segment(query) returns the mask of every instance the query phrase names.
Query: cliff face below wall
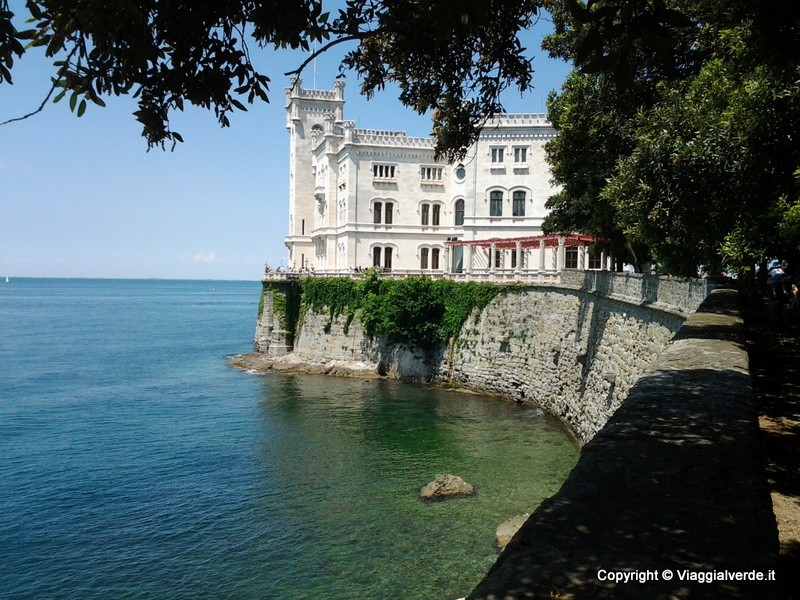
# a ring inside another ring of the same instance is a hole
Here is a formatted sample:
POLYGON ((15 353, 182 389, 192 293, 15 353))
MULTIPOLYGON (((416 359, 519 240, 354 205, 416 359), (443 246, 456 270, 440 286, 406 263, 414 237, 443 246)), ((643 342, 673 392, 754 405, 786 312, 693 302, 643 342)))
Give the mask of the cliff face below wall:
POLYGON ((560 290, 530 290, 517 294, 508 294, 499 298, 483 311, 476 323, 467 322, 447 365, 449 380, 467 387, 500 394, 537 405, 564 421, 581 444, 589 440, 603 425, 621 403, 636 380, 665 348, 684 320, 680 316, 628 305, 574 291, 560 290))
MULTIPOLYGON (((474 311, 451 346, 427 353, 367 336, 357 317, 350 322, 343 316, 333 317, 308 310, 302 311, 291 362, 315 366, 317 370, 340 372, 344 364, 348 370, 375 373, 405 380, 434 381, 500 395, 536 405, 562 419, 582 445, 600 429, 624 399, 637 378, 653 364, 688 315, 700 304, 705 292, 701 283, 622 275, 574 273, 558 287, 532 287, 516 289, 500 294, 481 312, 474 311)), ((264 326, 258 333, 264 338, 264 326)))

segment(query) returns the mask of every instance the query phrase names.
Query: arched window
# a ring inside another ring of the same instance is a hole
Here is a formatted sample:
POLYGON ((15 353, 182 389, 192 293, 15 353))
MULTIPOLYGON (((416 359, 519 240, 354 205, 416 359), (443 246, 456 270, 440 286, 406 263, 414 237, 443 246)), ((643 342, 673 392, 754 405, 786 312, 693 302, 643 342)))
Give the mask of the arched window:
POLYGON ((420 264, 420 270, 440 270, 440 260, 442 252, 441 248, 424 246, 419 248, 420 264))
POLYGON ((383 270, 388 271, 392 269, 393 254, 394 248, 391 246, 374 246, 372 249, 372 266, 374 267, 383 268, 383 270), (381 258, 383 255, 383 264, 381 264, 381 258))
POLYGON ((440 226, 440 220, 441 206, 438 204, 434 204, 432 207, 432 226, 440 226))
POLYGON ((499 191, 491 191, 490 194, 490 216, 502 216, 503 200, 503 192, 499 191))
POLYGON ((454 213, 455 216, 454 221, 454 226, 463 226, 464 222, 465 205, 465 201, 462 199, 460 199, 455 202, 454 213))
POLYGON ((421 225, 429 225, 430 217, 430 205, 426 203, 421 205, 421 225))
POLYGON ((523 191, 514 191, 513 193, 512 216, 519 217, 525 216, 526 193, 523 191))
POLYGON ((390 201, 385 201, 377 200, 373 202, 373 224, 385 224, 389 225, 393 223, 394 202, 390 201))

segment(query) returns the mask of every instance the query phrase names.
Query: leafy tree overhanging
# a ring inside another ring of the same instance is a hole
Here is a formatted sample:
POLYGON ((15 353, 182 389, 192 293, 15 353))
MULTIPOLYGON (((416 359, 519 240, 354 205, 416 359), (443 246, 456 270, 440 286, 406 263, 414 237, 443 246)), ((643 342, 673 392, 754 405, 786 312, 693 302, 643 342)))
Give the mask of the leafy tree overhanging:
POLYGON ((454 159, 463 154, 486 118, 501 110, 500 93, 511 86, 523 92, 531 87, 532 64, 525 56, 517 34, 530 27, 540 11, 541 1, 473 0, 456 3, 445 0, 348 0, 332 14, 317 0, 26 0, 32 27, 20 31, 6 0, 0 0, 0 82, 11 83, 14 60, 22 55, 28 45, 45 47, 47 56, 54 57, 54 100, 68 97, 71 109, 81 116, 89 103, 104 104, 104 97, 133 94, 139 103, 135 116, 150 147, 172 145, 183 140, 170 126, 170 114, 188 103, 213 110, 222 127, 229 124, 230 114, 259 99, 267 102, 271 79, 254 66, 250 45, 275 49, 290 48, 308 51, 317 43, 321 50, 349 41, 355 46, 345 55, 342 67, 354 70, 361 78, 361 92, 369 96, 390 82, 399 84, 401 102, 419 112, 433 111, 438 154, 454 159))
POLYGON ((544 222, 547 231, 579 230, 608 238, 632 262, 654 259, 662 271, 693 276, 701 264, 712 271, 728 267, 743 273, 767 256, 788 256, 796 263, 800 257, 800 231, 797 226, 800 209, 800 190, 796 174, 800 161, 800 23, 800 3, 790 0, 762 3, 745 0, 621 0, 578 4, 570 0, 554 0, 550 5, 557 31, 545 42, 553 55, 574 58, 584 69, 571 75, 562 94, 550 99, 550 117, 560 136, 548 145, 549 160, 561 191, 548 202, 553 211, 544 222))

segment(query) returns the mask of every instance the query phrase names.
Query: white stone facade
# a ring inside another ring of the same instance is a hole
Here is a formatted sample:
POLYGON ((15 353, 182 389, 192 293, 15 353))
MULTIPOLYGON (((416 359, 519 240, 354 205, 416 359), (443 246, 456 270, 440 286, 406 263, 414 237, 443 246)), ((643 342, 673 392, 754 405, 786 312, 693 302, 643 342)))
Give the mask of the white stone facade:
POLYGON ((463 162, 452 165, 434 161, 434 139, 409 137, 404 132, 358 129, 353 121, 344 120, 344 82, 336 81, 333 90, 306 90, 299 79, 286 92, 287 126, 290 136, 290 188, 289 233, 285 239, 290 267, 323 273, 348 271, 377 265, 401 273, 454 273, 542 269, 544 249, 500 250, 469 246, 447 247, 447 240, 469 241, 541 235, 546 199, 556 191, 550 183, 550 171, 544 157, 544 144, 556 134, 543 114, 507 114, 489 122, 463 162))

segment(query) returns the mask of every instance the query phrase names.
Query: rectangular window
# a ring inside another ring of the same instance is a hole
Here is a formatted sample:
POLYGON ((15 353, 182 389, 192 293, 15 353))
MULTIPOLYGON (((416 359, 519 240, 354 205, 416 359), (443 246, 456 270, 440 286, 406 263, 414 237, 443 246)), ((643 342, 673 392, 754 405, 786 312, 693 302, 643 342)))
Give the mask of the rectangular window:
POLYGON ((426 182, 432 182, 434 183, 442 181, 443 177, 443 168, 441 167, 422 166, 420 169, 420 173, 421 181, 426 182))
POLYGON ((424 270, 428 269, 428 262, 429 248, 422 248, 420 251, 420 268, 424 270))
POLYGON ((502 264, 502 252, 501 250, 497 250, 495 251, 494 262, 494 267, 497 268, 501 268, 502 264))
POLYGON ((517 191, 513 193, 513 197, 512 216, 518 217, 525 216, 525 210, 526 196, 525 192, 517 191))
POLYGON ((441 205, 433 205, 432 210, 432 226, 440 226, 440 217, 441 205))
POLYGON ((504 162, 504 148, 500 147, 491 149, 491 162, 495 164, 504 162))
POLYGON ((373 207, 373 224, 380 224, 382 221, 382 202, 374 202, 373 207))
POLYGON ((429 225, 429 221, 430 205, 428 204, 422 204, 421 209, 421 225, 429 225))
POLYGON ((566 248, 565 255, 565 269, 578 269, 578 248, 574 247, 569 247, 571 248, 566 248))
POLYGON ((490 192, 490 216, 502 216, 502 212, 503 196, 502 192, 496 191, 490 192))
POLYGON ((373 178, 378 179, 388 180, 395 179, 395 175, 396 165, 391 164, 379 163, 373 163, 372 167, 373 173, 373 178))
POLYGON ((521 163, 527 163, 527 147, 514 147, 514 162, 518 164, 521 163))
POLYGON ((431 267, 434 271, 439 269, 439 265, 440 249, 434 247, 431 252, 431 267))
POLYGON ((453 248, 452 255, 452 268, 453 272, 458 273, 463 273, 463 247, 458 246, 453 248))
POLYGON ((301 235, 305 235, 305 219, 302 219, 301 222, 301 235))
POLYGON ((511 253, 511 267, 512 269, 516 268, 517 264, 517 253, 514 249, 511 253))
POLYGON ((380 267, 381 261, 381 249, 380 247, 376 247, 374 248, 373 249, 373 267, 380 267))
POLYGON ((588 265, 588 269, 599 270, 602 268, 601 260, 601 256, 599 252, 593 252, 589 254, 588 265))
POLYGON ((393 204, 391 203, 386 203, 385 206, 385 223, 388 224, 392 224, 393 222, 393 204))
POLYGON ((384 249, 384 270, 391 270, 392 266, 392 247, 388 247, 384 249))

